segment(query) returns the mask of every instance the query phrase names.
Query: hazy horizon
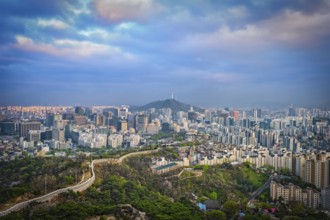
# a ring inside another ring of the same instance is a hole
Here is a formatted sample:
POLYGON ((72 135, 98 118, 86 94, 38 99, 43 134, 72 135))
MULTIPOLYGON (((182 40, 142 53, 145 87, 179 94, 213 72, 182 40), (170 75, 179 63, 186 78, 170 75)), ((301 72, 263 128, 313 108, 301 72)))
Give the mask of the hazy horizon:
POLYGON ((177 1, 133 0, 116 1, 112 0, 50 0, 46 2, 39 0, 5 0, 0 2, 0 11, 2 15, 0 38, 0 106, 17 105, 80 105, 84 106, 101 105, 143 105, 152 101, 170 98, 173 90, 177 99, 185 103, 203 107, 262 107, 284 107, 290 104, 299 107, 330 107, 330 79, 330 28, 330 2, 326 0, 305 1, 293 0, 208 1, 190 0, 177 1))
MULTIPOLYGON (((265 109, 278 110, 282 110, 286 109, 290 106, 294 107, 295 108, 302 108, 311 109, 313 108, 330 109, 328 106, 304 106, 289 104, 277 105, 279 106, 273 105, 252 105, 248 106, 236 105, 230 106, 232 105, 224 105, 206 106, 198 105, 194 103, 189 103, 184 100, 181 100, 174 98, 178 101, 184 104, 186 104, 204 109, 222 109, 226 108, 235 109, 251 109, 258 108, 265 109)), ((151 100, 146 103, 135 104, 125 103, 107 103, 91 105, 83 105, 79 103, 71 104, 52 104, 48 105, 44 104, 40 104, 32 105, 34 104, 20 105, 9 105, 1 106, 0 104, 0 107, 14 106, 31 107, 29 106, 51 107, 74 107, 78 106, 83 107, 89 108, 87 107, 108 106, 118 107, 122 106, 137 107, 142 106, 158 101, 164 101, 172 98, 165 98, 163 99, 151 100)))

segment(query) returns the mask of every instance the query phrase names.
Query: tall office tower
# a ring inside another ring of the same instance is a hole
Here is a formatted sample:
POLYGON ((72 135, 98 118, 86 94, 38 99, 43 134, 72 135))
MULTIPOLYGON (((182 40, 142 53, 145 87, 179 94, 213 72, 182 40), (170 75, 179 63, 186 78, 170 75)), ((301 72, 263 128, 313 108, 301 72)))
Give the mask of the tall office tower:
POLYGON ((82 107, 78 106, 76 106, 75 109, 75 114, 78 115, 84 115, 84 111, 82 107))
POLYGON ((262 116, 261 111, 262 113, 262 110, 258 108, 256 108, 252 110, 253 116, 255 118, 261 118, 262 116))
POLYGON ((249 128, 250 126, 250 120, 246 118, 245 118, 243 119, 242 120, 242 127, 249 128))
POLYGON ((53 126, 55 118, 55 117, 54 113, 47 113, 46 116, 46 122, 45 123, 47 127, 49 127, 53 126))
POLYGON ((135 128, 134 124, 136 123, 134 123, 135 119, 134 121, 135 115, 130 114, 129 116, 128 114, 128 121, 127 119, 128 123, 128 128, 135 128))
POLYGON ((146 130, 148 123, 148 117, 144 114, 140 115, 138 115, 137 128, 138 132, 140 132, 145 133, 146 131, 146 130))
POLYGON ((138 126, 138 121, 139 115, 137 114, 135 115, 134 116, 134 128, 137 132, 138 126))
MULTIPOLYGON (((210 121, 211 121, 211 117, 212 113, 211 115, 212 112, 210 110, 206 109, 204 111, 205 116, 205 120, 210 121)), ((176 115, 177 117, 179 120, 178 111, 176 115)), ((180 115, 181 117, 181 112, 180 115)))
POLYGON ((292 105, 290 107, 289 105, 288 112, 288 116, 296 116, 295 110, 292 105))
POLYGON ((192 106, 191 108, 188 112, 188 120, 192 121, 196 121, 198 117, 198 114, 195 112, 194 111, 192 106))
POLYGON ((12 121, 4 121, 0 122, 0 134, 5 135, 12 135, 16 133, 16 123, 12 121))
POLYGON ((240 117, 240 115, 238 111, 232 111, 231 113, 233 114, 231 114, 234 119, 236 120, 234 121, 238 121, 240 117))
POLYGON ((234 126, 235 122, 233 117, 226 117, 225 120, 225 126, 234 126))
POLYGON ((128 113, 128 108, 124 107, 123 107, 119 109, 118 116, 123 119, 127 119, 128 113))
POLYGON ((128 128, 127 121, 123 120, 121 120, 117 122, 117 130, 123 132, 127 131, 128 128))
POLYGON ((84 112, 84 116, 88 117, 89 119, 92 115, 92 113, 93 113, 91 108, 87 107, 86 107, 84 112))
POLYGON ((58 141, 63 142, 65 141, 65 131, 66 130, 62 129, 53 128, 52 133, 52 139, 54 139, 58 141))
POLYGON ((246 111, 242 111, 242 117, 240 117, 244 119, 247 118, 247 116, 246 111))
POLYGON ((104 126, 106 124, 106 120, 104 116, 99 114, 96 114, 94 118, 95 124, 97 126, 104 126))
POLYGON ((65 126, 67 121, 61 120, 55 120, 53 126, 55 127, 53 128, 63 129, 65 126))
POLYGON ((30 122, 23 122, 19 123, 19 137, 27 137, 28 133, 28 131, 33 130, 40 130, 41 126, 41 123, 39 122, 32 121, 30 122))

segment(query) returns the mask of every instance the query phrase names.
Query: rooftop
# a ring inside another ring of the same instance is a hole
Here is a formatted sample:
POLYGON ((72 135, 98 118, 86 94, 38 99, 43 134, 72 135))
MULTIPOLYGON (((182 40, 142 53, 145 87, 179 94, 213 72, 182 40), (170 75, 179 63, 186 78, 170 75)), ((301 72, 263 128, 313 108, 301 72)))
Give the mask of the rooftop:
POLYGON ((172 167, 177 165, 177 163, 173 162, 168 164, 160 166, 159 166, 154 169, 158 170, 161 170, 172 167))

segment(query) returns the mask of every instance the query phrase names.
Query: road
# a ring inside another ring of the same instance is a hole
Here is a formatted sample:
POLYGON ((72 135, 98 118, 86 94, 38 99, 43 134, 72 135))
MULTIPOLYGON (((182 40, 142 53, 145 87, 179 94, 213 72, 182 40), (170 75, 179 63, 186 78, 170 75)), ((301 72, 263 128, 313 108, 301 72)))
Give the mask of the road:
POLYGON ((255 199, 268 187, 270 183, 275 177, 272 174, 267 181, 259 188, 254 192, 253 193, 249 198, 248 202, 249 200, 249 202, 255 199))
POLYGON ((32 202, 42 202, 49 201, 56 196, 61 193, 65 192, 69 190, 82 192, 83 191, 87 189, 94 183, 95 179, 94 164, 107 163, 115 163, 120 164, 126 159, 132 156, 142 155, 156 152, 160 149, 159 148, 155 150, 140 151, 138 152, 133 152, 125 155, 117 159, 110 158, 102 159, 97 159, 93 160, 90 166, 91 177, 85 181, 81 182, 76 185, 56 190, 45 195, 35 198, 22 202, 18 203, 7 209, 2 211, 0 211, 0 217, 7 215, 12 212, 18 211, 29 206, 32 202))

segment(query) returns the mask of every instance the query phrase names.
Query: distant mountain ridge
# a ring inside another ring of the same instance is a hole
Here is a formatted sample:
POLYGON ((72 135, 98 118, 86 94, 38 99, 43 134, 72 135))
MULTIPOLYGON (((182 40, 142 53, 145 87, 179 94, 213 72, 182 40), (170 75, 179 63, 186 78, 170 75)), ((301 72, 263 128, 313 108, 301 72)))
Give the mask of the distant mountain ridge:
POLYGON ((130 109, 129 107, 130 111, 144 111, 149 109, 152 108, 158 109, 169 108, 174 112, 182 111, 186 112, 190 110, 191 107, 193 107, 194 111, 202 112, 205 111, 201 108, 187 104, 181 102, 175 99, 165 99, 167 100, 162 100, 154 101, 145 105, 141 106, 131 106, 130 109))

